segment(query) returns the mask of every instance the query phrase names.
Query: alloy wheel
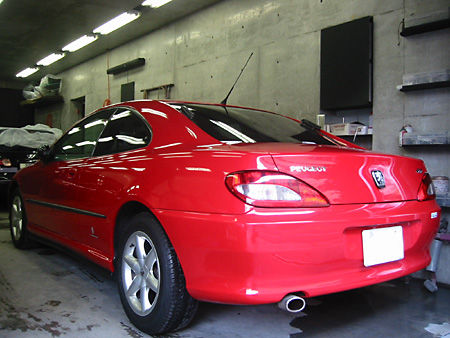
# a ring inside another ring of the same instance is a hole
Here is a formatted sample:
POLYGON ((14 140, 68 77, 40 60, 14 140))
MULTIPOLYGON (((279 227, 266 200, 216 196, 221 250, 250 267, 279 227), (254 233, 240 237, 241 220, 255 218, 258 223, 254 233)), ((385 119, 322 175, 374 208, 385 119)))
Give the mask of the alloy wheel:
POLYGON ((13 236, 16 241, 19 241, 22 235, 23 229, 23 217, 22 202, 19 196, 16 195, 13 200, 11 208, 11 227, 13 236))
POLYGON ((145 233, 141 231, 135 231, 128 239, 124 248, 122 258, 122 282, 126 298, 130 306, 137 315, 141 316, 145 316, 151 312, 158 299, 160 288, 160 266, 157 252, 155 247, 149 236, 145 233))

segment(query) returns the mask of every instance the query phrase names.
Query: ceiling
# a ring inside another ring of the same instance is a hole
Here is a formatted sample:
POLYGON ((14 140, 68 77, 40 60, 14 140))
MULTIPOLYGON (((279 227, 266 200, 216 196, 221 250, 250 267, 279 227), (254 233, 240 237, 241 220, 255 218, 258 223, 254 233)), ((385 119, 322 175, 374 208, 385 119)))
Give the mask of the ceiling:
POLYGON ((26 68, 34 66, 36 62, 52 53, 60 51, 62 47, 86 34, 90 34, 92 30, 122 13, 134 9, 141 9, 141 18, 105 36, 100 36, 97 41, 73 53, 67 53, 64 58, 49 66, 41 68, 38 72, 26 78, 26 82, 37 81, 47 74, 57 74, 105 52, 148 33, 222 0, 175 0, 159 8, 155 9, 140 6, 143 0, 56 0, 48 1, 26 0, 4 0, 0 5, 0 80, 8 81, 17 80, 15 75, 26 68))

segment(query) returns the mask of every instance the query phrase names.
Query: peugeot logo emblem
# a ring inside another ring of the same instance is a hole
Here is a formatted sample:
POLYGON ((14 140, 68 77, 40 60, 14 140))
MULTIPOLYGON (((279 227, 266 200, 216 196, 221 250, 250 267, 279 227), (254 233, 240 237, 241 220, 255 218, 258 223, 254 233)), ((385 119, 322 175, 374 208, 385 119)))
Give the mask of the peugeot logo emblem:
POLYGON ((385 179, 383 174, 382 171, 378 170, 374 170, 371 172, 374 181, 376 185, 379 189, 385 188, 385 179))

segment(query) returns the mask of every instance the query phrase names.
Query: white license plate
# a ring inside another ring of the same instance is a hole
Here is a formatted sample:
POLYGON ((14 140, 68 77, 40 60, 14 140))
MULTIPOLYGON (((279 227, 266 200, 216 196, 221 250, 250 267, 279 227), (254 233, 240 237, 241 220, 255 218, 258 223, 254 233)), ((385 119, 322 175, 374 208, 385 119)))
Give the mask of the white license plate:
POLYGON ((389 262, 400 260, 404 258, 403 232, 401 226, 394 226, 394 227, 366 230, 362 231, 363 250, 364 260, 364 264, 366 267, 389 262))

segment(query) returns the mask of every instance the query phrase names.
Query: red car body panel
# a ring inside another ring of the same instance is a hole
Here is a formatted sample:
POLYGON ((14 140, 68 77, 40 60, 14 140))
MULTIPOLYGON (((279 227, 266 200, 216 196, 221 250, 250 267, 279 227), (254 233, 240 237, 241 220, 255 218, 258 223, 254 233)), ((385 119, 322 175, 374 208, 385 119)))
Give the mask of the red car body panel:
MULTIPOLYGON (((181 212, 169 211, 157 211, 158 218, 169 225, 166 229, 181 260, 186 277, 188 289, 192 296, 202 300, 241 304, 252 304, 278 302, 287 293, 301 292, 310 297, 366 286, 410 274, 427 266, 429 262, 428 246, 434 237, 435 223, 429 212, 417 213, 423 206, 415 201, 383 204, 346 205, 330 206, 325 213, 321 210, 253 210, 244 215, 217 215, 181 212), (403 260, 370 267, 364 267, 361 234, 362 230, 399 225, 403 226, 405 255, 403 260)), ((429 210, 439 210, 433 202, 424 202, 429 210)))
POLYGON ((69 248, 110 270, 114 271, 114 231, 120 210, 129 203, 137 203, 148 208, 160 222, 174 247, 184 272, 188 291, 196 299, 223 303, 252 304, 278 302, 288 293, 301 292, 308 297, 356 288, 400 277, 424 268, 430 262, 429 247, 439 226, 440 209, 434 200, 418 201, 418 193, 426 168, 421 160, 382 154, 355 148, 301 144, 267 143, 223 145, 167 104, 156 101, 136 101, 119 105, 140 112, 149 123, 153 133, 150 146, 117 154, 73 160, 45 163, 41 161, 19 172, 13 179, 20 188, 25 201, 30 232, 69 248), (228 174, 244 170, 262 170, 279 171, 298 178, 320 191, 330 202, 329 207, 311 208, 258 208, 244 203, 227 189, 224 179, 228 174), (362 230, 398 226, 403 228, 404 259, 368 267, 363 265, 362 230), (378 189, 372 177, 373 170, 383 170, 387 188, 378 189), (29 200, 45 202, 46 207, 29 200), (71 209, 81 212, 71 214, 71 209))

